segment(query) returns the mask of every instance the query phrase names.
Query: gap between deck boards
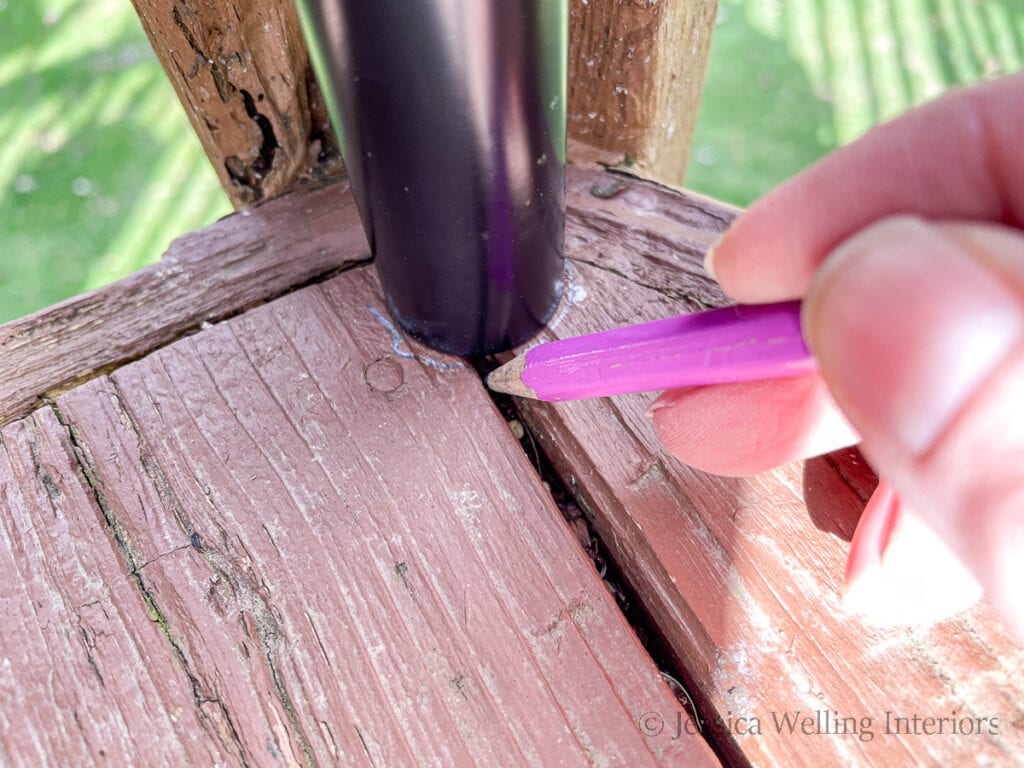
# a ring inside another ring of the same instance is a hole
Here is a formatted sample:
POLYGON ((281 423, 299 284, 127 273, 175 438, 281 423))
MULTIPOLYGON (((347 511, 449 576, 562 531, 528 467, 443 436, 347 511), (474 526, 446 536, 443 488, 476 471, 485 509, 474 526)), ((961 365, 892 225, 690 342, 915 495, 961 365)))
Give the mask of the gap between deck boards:
POLYGON ((325 282, 349 270, 372 264, 374 259, 368 253, 365 259, 348 263, 322 271, 303 281, 289 286, 248 305, 234 307, 213 318, 197 322, 182 329, 135 354, 91 371, 79 378, 65 382, 45 391, 27 411, 23 412, 16 411, 11 414, 0 414, 0 426, 18 418, 22 418, 43 407, 50 406, 56 410, 56 401, 59 396, 96 378, 107 376, 121 368, 210 327, 230 320, 248 311, 254 307, 269 303, 311 286, 325 282))
POLYGON ((649 615, 642 601, 626 580, 582 507, 585 503, 579 493, 571 490, 570 485, 553 464, 513 397, 488 390, 485 383, 486 376, 501 363, 490 357, 472 362, 481 379, 481 383, 513 430, 512 421, 516 421, 524 432, 522 437, 516 436, 522 449, 572 531, 579 547, 590 559, 596 571, 613 597, 622 615, 656 666, 680 705, 702 730, 701 734, 724 766, 734 765, 710 732, 704 730, 708 722, 708 707, 698 707, 699 693, 696 698, 688 691, 693 684, 688 672, 674 663, 665 638, 649 615))

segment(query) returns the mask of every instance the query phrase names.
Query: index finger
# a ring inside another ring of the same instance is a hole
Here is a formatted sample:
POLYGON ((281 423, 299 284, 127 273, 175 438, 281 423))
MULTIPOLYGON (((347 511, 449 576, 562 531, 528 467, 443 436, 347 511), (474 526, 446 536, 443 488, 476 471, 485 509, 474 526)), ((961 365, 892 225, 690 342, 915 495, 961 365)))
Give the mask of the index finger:
POLYGON ((858 230, 879 219, 902 212, 935 219, 949 218, 987 220, 1020 227, 1024 222, 1024 78, 1024 72, 965 90, 958 90, 875 129, 857 141, 835 152, 761 199, 742 215, 716 246, 709 265, 725 291, 739 302, 757 303, 798 298, 804 294, 816 269, 834 247, 858 230))

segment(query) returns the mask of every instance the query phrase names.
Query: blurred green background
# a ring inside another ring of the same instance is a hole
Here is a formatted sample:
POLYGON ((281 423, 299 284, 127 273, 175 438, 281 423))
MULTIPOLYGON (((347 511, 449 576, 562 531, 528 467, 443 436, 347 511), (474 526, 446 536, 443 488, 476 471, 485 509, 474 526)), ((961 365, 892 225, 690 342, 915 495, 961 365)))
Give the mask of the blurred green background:
MULTIPOLYGON (((216 220, 231 210, 142 31, 129 0, 0 0, 0 323, 118 278, 158 258, 175 236, 216 220)), ((869 127, 949 88, 1024 68, 1024 0, 721 0, 687 182, 688 187, 743 206, 836 146, 851 141, 869 127)))

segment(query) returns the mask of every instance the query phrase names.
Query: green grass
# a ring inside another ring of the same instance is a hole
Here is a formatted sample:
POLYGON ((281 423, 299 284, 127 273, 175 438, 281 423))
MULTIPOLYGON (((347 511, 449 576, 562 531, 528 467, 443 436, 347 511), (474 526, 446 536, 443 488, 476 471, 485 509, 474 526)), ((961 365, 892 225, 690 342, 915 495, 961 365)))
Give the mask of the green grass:
MULTIPOLYGON (((231 210, 144 35, 129 0, 0 0, 0 323, 118 278, 158 258, 175 236, 213 221, 231 210)), ((835 147, 853 139, 870 127, 950 87, 1024 67, 1024 0, 721 0, 687 186, 743 206, 835 147)))
POLYGON ((0 321, 11 319, 118 278, 158 258, 173 237, 226 214, 231 209, 147 40, 128 0, 0 0, 0 321))
POLYGON ((1024 67, 1024 0, 721 0, 686 184, 693 189, 744 206, 831 150, 854 139, 875 124, 895 116, 957 84, 971 84, 983 78, 1014 72, 1024 67))

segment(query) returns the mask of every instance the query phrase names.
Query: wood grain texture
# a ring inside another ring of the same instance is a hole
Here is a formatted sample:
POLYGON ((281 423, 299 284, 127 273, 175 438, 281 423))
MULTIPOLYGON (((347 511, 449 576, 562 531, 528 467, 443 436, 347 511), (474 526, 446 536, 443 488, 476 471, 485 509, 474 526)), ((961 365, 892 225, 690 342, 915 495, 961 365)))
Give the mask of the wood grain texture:
MULTIPOLYGON (((227 194, 237 208, 283 193, 304 177, 340 174, 342 167, 338 143, 312 69, 295 10, 290 0, 243 0, 229 4, 198 3, 187 0, 132 0, 147 34, 227 194)), ((718 0, 673 0, 625 3, 614 0, 570 0, 568 135, 628 160, 649 176, 671 183, 682 183, 699 104, 718 0)))
MULTIPOLYGON (((406 358, 367 306, 384 307, 370 269, 358 268, 255 307, 251 306, 358 258, 364 246, 351 200, 336 186, 281 198, 229 219, 177 246, 188 267, 54 309, 47 322, 3 327, 0 382, 22 408, 78 376, 98 354, 110 367, 173 340, 192 324, 250 309, 84 384, 0 431, 0 598, 8 621, 0 625, 0 764, 96 764, 113 753, 137 764, 519 763, 550 755, 572 764, 699 764, 710 759, 697 737, 673 738, 677 708, 472 373, 406 358)), ((663 451, 643 413, 649 395, 590 402, 526 406, 522 416, 571 489, 656 627, 722 748, 739 765, 923 764, 1019 765, 1024 750, 1024 657, 985 606, 929 629, 882 632, 843 615, 838 597, 847 541, 876 478, 852 450, 742 480, 717 478, 683 467, 663 451), (884 733, 886 714, 989 718, 988 732, 963 736, 884 733), (870 720, 867 736, 779 731, 773 719, 798 713, 870 720), (760 735, 741 735, 736 718, 759 718, 760 735)), ((736 214, 735 209, 617 173, 569 169, 567 237, 571 283, 549 335, 559 337, 720 304, 724 299, 699 266, 706 247, 736 214)))
POLYGON ((646 174, 669 183, 683 182, 702 89, 704 74, 718 4, 716 0, 663 0, 659 2, 620 2, 616 0, 571 0, 568 98, 568 135, 625 156, 646 174))
POLYGON ((142 575, 119 558, 93 493, 82 477, 66 431, 49 408, 5 427, 0 435, 0 580, 0 603, 4 619, 0 633, 0 763, 6 766, 87 765, 221 765, 230 750, 223 742, 231 727, 214 696, 200 696, 165 636, 146 599, 132 584, 142 575))
POLYGON ((299 22, 291 0, 236 0, 230 3, 197 2, 188 0, 132 0, 142 24, 224 188, 236 208, 277 195, 293 186, 303 176, 328 172, 338 159, 337 146, 310 65, 299 22))
MULTIPOLYGON (((520 412, 568 485, 573 488, 599 536, 664 638, 727 755, 737 762, 762 766, 1019 764, 1024 753, 1024 657, 989 608, 981 606, 932 628, 881 631, 843 613, 839 597, 849 537, 876 480, 855 451, 846 451, 746 479, 713 477, 682 465, 663 449, 644 413, 653 395, 634 396, 559 404, 522 401, 520 412), (886 734, 886 712, 899 716, 989 718, 977 734, 886 734), (774 719, 798 713, 816 719, 809 734, 777 727, 774 719), (835 734, 836 718, 856 718, 856 733, 835 734), (761 735, 743 735, 751 726, 749 718, 758 717, 761 735), (826 711, 831 721, 816 721, 826 711)), ((610 181, 589 183, 579 174, 570 182, 567 250, 577 275, 570 293, 577 300, 545 338, 562 338, 720 303, 723 299, 699 267, 705 247, 733 216, 730 210, 643 182, 627 182, 612 195, 593 201, 591 192, 612 189, 610 181)))
POLYGON ((175 240, 161 261, 113 284, 0 326, 0 423, 26 413, 48 394, 142 355, 207 321, 218 319, 368 258, 368 250, 346 182, 325 186, 312 186, 261 206, 257 206, 175 240))
POLYGON ((384 306, 372 269, 360 267, 219 323, 62 395, 51 408, 4 427, 0 479, 7 497, 1 558, 8 620, 0 628, 4 652, 0 742, 7 765, 94 765, 107 756, 148 765, 718 765, 702 738, 649 739, 637 724, 644 712, 677 713, 677 704, 472 370, 408 358, 370 308, 384 306))

